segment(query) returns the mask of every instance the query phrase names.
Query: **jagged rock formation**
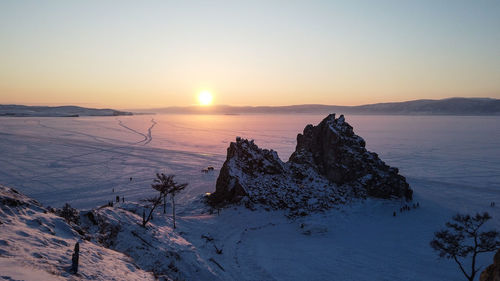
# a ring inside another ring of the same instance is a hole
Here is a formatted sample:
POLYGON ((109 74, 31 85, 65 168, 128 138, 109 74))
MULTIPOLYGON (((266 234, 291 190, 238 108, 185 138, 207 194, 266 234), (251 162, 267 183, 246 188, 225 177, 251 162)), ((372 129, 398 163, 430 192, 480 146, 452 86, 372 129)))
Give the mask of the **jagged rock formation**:
POLYGON ((298 214, 327 209, 352 198, 370 196, 382 198, 404 198, 411 200, 412 192, 404 177, 398 174, 398 169, 386 165, 376 154, 366 150, 364 140, 353 133, 353 129, 345 120, 342 114, 337 120, 334 114, 330 114, 318 126, 306 125, 303 134, 297 135, 297 147, 287 163, 282 162, 275 151, 260 148, 251 141, 239 138, 228 147, 226 160, 217 179, 216 190, 208 199, 213 206, 239 202, 243 199, 247 206, 257 203, 264 204, 276 209, 289 209, 298 214))
POLYGON ((500 281, 500 250, 498 250, 494 257, 493 262, 493 264, 489 266, 481 273, 479 281, 500 281))
POLYGON ((228 148, 227 159, 220 171, 216 186, 216 192, 210 196, 210 202, 214 205, 239 202, 244 198, 244 203, 250 208, 255 203, 264 204, 276 209, 289 209, 297 214, 303 214, 312 211, 329 208, 341 202, 345 202, 345 189, 337 187, 325 178, 320 176, 310 167, 291 164, 282 162, 275 151, 260 148, 251 141, 237 137, 236 142, 232 142, 228 148))
POLYGON ((353 129, 345 120, 342 114, 337 120, 333 113, 316 126, 309 125, 305 127, 303 134, 297 135, 297 144, 295 152, 290 156, 290 161, 296 163, 310 165, 320 174, 338 185, 347 184, 360 187, 366 190, 369 196, 384 198, 397 197, 403 197, 411 199, 412 195, 411 190, 404 177, 398 174, 398 169, 387 165, 379 158, 377 154, 366 150, 364 139, 354 134, 353 129))

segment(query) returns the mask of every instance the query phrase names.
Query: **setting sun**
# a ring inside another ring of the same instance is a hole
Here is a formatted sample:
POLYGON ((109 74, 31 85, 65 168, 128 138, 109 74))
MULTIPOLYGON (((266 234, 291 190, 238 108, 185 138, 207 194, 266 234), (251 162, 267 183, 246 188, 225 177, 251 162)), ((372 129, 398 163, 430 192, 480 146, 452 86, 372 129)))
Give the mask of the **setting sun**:
POLYGON ((203 91, 199 93, 198 97, 198 101, 200 105, 205 106, 211 105, 213 100, 213 95, 208 91, 203 91))

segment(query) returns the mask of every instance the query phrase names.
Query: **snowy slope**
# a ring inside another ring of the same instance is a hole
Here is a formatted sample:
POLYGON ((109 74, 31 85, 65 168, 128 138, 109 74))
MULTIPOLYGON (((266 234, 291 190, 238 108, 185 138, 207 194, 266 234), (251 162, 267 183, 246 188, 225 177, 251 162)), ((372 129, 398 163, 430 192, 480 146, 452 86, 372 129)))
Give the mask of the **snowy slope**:
POLYGON ((143 206, 136 203, 117 203, 112 207, 106 207, 95 209, 83 215, 82 227, 90 240, 130 256, 141 268, 154 273, 155 277, 178 280, 216 280, 218 270, 215 265, 200 257, 198 250, 182 236, 183 232, 177 232, 172 229, 170 217, 162 214, 159 210, 154 214, 154 218, 144 229, 141 225, 143 206))
POLYGON ((0 278, 8 280, 123 280, 123 276, 127 276, 127 280, 153 280, 152 275, 138 268, 130 258, 123 254, 105 248, 90 242, 86 241, 61 218, 49 212, 37 202, 5 186, 0 186, 0 278), (79 274, 75 277, 68 272, 71 265, 71 257, 75 243, 80 241, 80 261, 79 274))

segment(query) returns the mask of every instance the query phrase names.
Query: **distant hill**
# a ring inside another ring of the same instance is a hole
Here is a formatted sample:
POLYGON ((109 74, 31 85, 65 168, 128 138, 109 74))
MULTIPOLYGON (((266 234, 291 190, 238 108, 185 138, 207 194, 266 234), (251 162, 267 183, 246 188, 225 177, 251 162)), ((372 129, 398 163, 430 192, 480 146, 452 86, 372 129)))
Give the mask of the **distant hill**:
POLYGON ((192 106, 184 107, 172 107, 143 110, 140 112, 159 113, 192 114, 226 114, 230 115, 237 114, 286 114, 329 113, 333 112, 345 114, 386 115, 500 115, 500 100, 489 98, 447 98, 449 99, 434 100, 426 99, 402 102, 381 103, 356 106, 343 106, 314 104, 283 106, 234 106, 220 105, 209 107, 192 106))
POLYGON ((111 116, 128 115, 132 115, 132 112, 127 112, 110 109, 101 109, 87 108, 75 106, 59 106, 55 107, 41 106, 8 105, 0 105, 0 116, 21 117, 68 117, 91 116, 111 116))

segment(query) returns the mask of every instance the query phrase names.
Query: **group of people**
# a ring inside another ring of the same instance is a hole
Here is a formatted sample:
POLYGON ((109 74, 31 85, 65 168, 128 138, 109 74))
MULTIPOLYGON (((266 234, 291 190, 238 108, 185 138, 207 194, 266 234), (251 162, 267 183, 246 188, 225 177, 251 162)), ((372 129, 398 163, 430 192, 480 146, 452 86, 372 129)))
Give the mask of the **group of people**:
MULTIPOLYGON (((419 202, 415 202, 417 203, 413 203, 412 207, 410 205, 406 204, 400 208, 400 213, 401 213, 405 211, 410 211, 412 209, 413 206, 413 209, 419 208, 420 207, 419 202)), ((393 214, 394 218, 396 215, 396 211, 394 211, 393 214)))
POLYGON ((214 167, 210 166, 208 166, 208 167, 201 170, 201 172, 206 173, 211 172, 209 171, 214 171, 214 167))
MULTIPOLYGON (((112 207, 113 207, 114 203, 112 199, 111 201, 108 201, 107 206, 112 207)), ((118 195, 116 195, 115 200, 116 203, 119 203, 120 201, 120 196, 118 195)), ((123 204, 125 199, 124 196, 121 197, 122 202, 123 204)), ((113 194, 115 191, 114 187, 112 190, 113 194)))
MULTIPOLYGON (((110 207, 114 207, 113 206, 114 203, 112 199, 110 202, 109 200, 107 205, 110 207)), ((116 195, 115 200, 116 203, 119 203, 120 201, 120 196, 116 195)), ((121 197, 122 202, 123 204, 125 199, 124 196, 121 197)), ((129 179, 129 181, 130 183, 133 179, 131 176, 129 179)), ((112 193, 115 193, 115 188, 112 188, 112 193)))

